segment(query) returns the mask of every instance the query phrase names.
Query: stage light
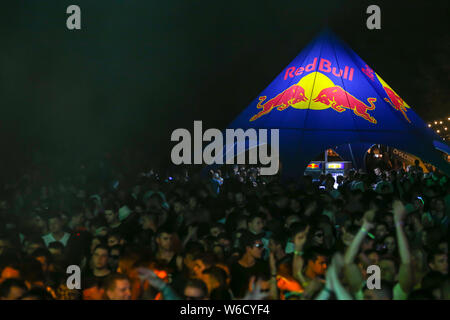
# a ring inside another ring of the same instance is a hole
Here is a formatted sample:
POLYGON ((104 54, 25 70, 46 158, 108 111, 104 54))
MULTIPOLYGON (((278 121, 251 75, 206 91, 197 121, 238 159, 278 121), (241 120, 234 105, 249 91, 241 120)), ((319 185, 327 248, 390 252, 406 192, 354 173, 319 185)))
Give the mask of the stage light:
POLYGON ((434 121, 434 124, 437 124, 437 121, 434 121))
POLYGON ((440 125, 441 124, 444 122, 440 121, 440 125))
POLYGON ((431 127, 431 124, 428 124, 428 127, 431 127))
POLYGON ((440 133, 440 130, 437 130, 437 133, 440 133))

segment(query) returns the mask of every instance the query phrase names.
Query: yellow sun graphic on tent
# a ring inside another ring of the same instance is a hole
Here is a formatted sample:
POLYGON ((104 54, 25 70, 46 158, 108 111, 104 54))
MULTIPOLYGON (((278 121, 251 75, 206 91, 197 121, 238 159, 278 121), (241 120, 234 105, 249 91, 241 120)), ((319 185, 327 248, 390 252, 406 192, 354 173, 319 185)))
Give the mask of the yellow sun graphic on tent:
POLYGON ((292 104, 291 106, 296 109, 304 109, 323 110, 331 107, 329 105, 324 104, 316 101, 315 102, 313 98, 317 97, 322 90, 326 88, 335 87, 334 83, 326 76, 319 72, 313 72, 306 76, 301 79, 297 84, 303 88, 306 94, 309 99, 306 101, 301 101, 298 103, 292 104))
POLYGON ((254 121, 260 117, 269 113, 275 108, 279 111, 282 111, 289 107, 300 109, 323 110, 331 107, 335 111, 341 113, 348 109, 353 110, 354 114, 376 125, 377 120, 367 112, 370 110, 374 110, 376 98, 367 98, 369 104, 367 104, 353 96, 341 87, 336 85, 326 76, 319 72, 314 72, 302 78, 298 83, 291 86, 272 98, 266 101, 267 97, 263 96, 259 97, 259 102, 256 107, 262 110, 252 117, 249 121, 254 121))

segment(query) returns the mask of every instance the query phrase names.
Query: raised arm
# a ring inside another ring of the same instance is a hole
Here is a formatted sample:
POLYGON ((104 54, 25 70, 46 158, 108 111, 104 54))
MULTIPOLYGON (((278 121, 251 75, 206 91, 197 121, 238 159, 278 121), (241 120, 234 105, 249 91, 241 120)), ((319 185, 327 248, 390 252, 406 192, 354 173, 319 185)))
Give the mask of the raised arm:
POLYGON ((347 265, 353 263, 355 258, 359 251, 362 242, 370 230, 373 226, 372 222, 375 212, 374 210, 370 210, 365 213, 362 227, 360 229, 354 238, 352 242, 346 251, 344 259, 344 264, 347 265))
POLYGON ((270 292, 272 299, 277 300, 279 299, 279 295, 277 283, 277 272, 276 261, 275 256, 273 252, 270 252, 269 254, 270 274, 271 272, 270 285, 270 292))
POLYGON ((333 291, 334 291, 338 300, 353 300, 353 298, 350 293, 346 290, 342 284, 339 279, 339 275, 344 265, 344 261, 342 255, 338 253, 333 258, 331 271, 330 276, 330 280, 332 284, 333 291))
POLYGON ((156 275, 152 270, 145 268, 140 268, 138 269, 139 277, 142 282, 148 281, 151 286, 159 291, 163 294, 164 300, 181 300, 180 298, 170 286, 156 275))
POLYGON ((362 226, 347 249, 344 258, 344 273, 347 281, 349 282, 352 292, 356 292, 360 290, 361 286, 364 281, 363 277, 358 267, 355 263, 354 260, 358 253, 360 249, 362 242, 366 236, 373 225, 370 221, 372 221, 375 213, 374 209, 366 212, 364 217, 364 221, 362 226))
POLYGON ((295 248, 292 267, 293 275, 294 279, 295 279, 300 282, 301 286, 305 289, 305 283, 307 282, 305 276, 303 275, 304 259, 302 255, 303 255, 303 250, 307 237, 309 230, 310 226, 307 226, 301 238, 297 239, 298 240, 295 244, 295 248))
POLYGON ((403 228, 404 220, 406 213, 405 207, 401 201, 396 200, 393 204, 393 209, 395 225, 397 242, 401 263, 399 271, 399 283, 402 289, 405 293, 409 293, 413 289, 414 283, 412 268, 411 263, 411 255, 408 242, 403 228))
POLYGON ((188 233, 184 239, 182 244, 183 248, 184 248, 189 241, 193 239, 196 234, 198 227, 196 226, 189 226, 188 229, 188 233))

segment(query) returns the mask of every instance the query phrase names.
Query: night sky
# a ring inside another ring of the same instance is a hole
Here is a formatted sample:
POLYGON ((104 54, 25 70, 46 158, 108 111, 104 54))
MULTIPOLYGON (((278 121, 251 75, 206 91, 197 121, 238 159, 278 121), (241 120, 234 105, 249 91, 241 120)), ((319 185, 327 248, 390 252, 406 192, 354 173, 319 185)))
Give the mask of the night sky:
POLYGON ((36 150, 64 161, 81 157, 90 157, 102 151, 119 152, 125 148, 137 148, 149 154, 149 159, 164 159, 170 155, 170 134, 176 128, 192 128, 194 120, 202 120, 205 127, 223 128, 239 114, 325 26, 329 27, 365 61, 426 121, 450 116, 449 84, 450 70, 449 1, 325 1, 209 1, 199 0, 135 1, 125 0, 25 1, 4 1, 0 6, 0 123, 1 167, 6 171, 16 169, 36 157, 36 150), (66 27, 66 7, 71 4, 80 5, 82 12, 82 31, 69 31, 66 27), (382 30, 366 29, 366 9, 371 3, 381 6, 382 30))

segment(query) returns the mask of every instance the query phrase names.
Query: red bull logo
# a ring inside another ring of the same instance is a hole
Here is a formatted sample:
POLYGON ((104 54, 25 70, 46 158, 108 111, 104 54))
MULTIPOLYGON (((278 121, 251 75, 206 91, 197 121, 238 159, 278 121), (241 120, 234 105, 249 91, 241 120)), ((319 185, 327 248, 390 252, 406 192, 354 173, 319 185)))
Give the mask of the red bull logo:
POLYGON ((353 110, 354 114, 376 125, 377 120, 367 112, 375 109, 376 98, 367 98, 368 104, 361 101, 340 87, 335 85, 328 77, 318 72, 314 72, 302 78, 297 84, 286 89, 274 97, 266 101, 267 97, 263 96, 259 97, 259 102, 256 107, 262 110, 252 117, 249 121, 253 121, 269 113, 276 107, 278 111, 282 111, 290 107, 297 109, 323 110, 331 107, 334 110, 341 113, 348 109, 353 110), (316 97, 311 100, 310 97, 316 97))
POLYGON ((385 86, 383 87, 389 98, 390 99, 386 98, 384 100, 390 104, 396 110, 401 112, 406 120, 410 123, 412 122, 409 119, 406 114, 407 111, 405 106, 406 104, 402 98, 394 92, 391 88, 385 86))
POLYGON ((361 68, 362 72, 373 81, 374 81, 374 71, 366 64, 364 68, 361 68))
POLYGON ((336 111, 341 113, 347 109, 353 110, 355 114, 359 116, 372 123, 376 124, 377 120, 367 113, 368 110, 374 110, 375 106, 373 102, 376 102, 376 98, 368 98, 369 106, 364 103, 353 96, 337 85, 329 88, 323 89, 319 94, 313 101, 318 102, 328 105, 336 111))
POLYGON ((382 85, 384 90, 389 98, 384 98, 384 100, 392 106, 395 110, 400 111, 406 120, 410 123, 412 123, 411 122, 407 116, 407 112, 409 107, 403 99, 383 80, 377 75, 378 80, 379 80, 382 85))
POLYGON ((319 165, 315 163, 311 163, 306 167, 311 169, 315 169, 319 168, 319 165))
POLYGON ((304 88, 297 84, 290 87, 277 95, 277 96, 267 101, 263 104, 260 104, 267 99, 266 95, 259 97, 259 103, 257 104, 257 108, 262 110, 251 118, 250 121, 253 121, 266 114, 270 112, 273 108, 277 108, 278 111, 282 111, 292 105, 308 100, 305 95, 305 91, 304 88))
MULTIPOLYGON (((331 73, 337 77, 341 77, 350 81, 354 80, 353 79, 354 69, 347 66, 344 67, 344 70, 334 67, 332 67, 332 62, 326 59, 321 58, 318 66, 318 71, 325 73, 331 73)), ((301 67, 296 68, 295 66, 287 68, 285 72, 284 80, 303 74, 303 72, 310 72, 316 70, 318 58, 314 58, 312 63, 307 64, 305 68, 301 67)))

